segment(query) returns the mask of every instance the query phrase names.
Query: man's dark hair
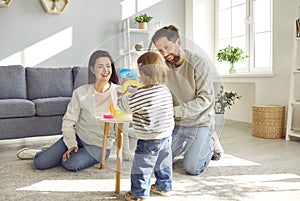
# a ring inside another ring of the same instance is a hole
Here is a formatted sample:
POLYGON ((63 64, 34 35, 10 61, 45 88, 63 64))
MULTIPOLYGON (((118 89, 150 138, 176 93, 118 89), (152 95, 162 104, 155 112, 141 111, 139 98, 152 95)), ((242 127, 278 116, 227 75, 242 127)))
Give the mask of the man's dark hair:
POLYGON ((179 38, 179 29, 173 25, 168 25, 170 26, 166 26, 156 31, 152 38, 152 42, 155 43, 159 38, 164 37, 168 37, 166 38, 170 41, 174 41, 173 42, 177 39, 179 38))

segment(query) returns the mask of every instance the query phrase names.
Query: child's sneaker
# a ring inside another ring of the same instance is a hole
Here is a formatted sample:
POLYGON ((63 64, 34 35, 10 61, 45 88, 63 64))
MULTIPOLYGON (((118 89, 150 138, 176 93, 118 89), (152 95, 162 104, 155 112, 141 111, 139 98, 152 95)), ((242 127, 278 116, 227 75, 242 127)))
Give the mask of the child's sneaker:
POLYGON ((130 193, 132 192, 126 192, 125 195, 125 199, 128 201, 143 201, 145 200, 141 198, 137 198, 130 193))
POLYGON ((220 160, 223 154, 224 154, 224 150, 219 140, 218 134, 215 132, 213 132, 211 143, 212 144, 213 152, 212 160, 220 160))
POLYGON ((38 149, 35 149, 23 148, 24 149, 20 149, 17 153, 17 157, 20 159, 26 160, 27 159, 33 159, 36 153, 42 150, 38 149))
POLYGON ((159 195, 164 196, 170 196, 172 192, 170 191, 162 191, 157 189, 155 184, 152 184, 150 190, 152 192, 159 195))

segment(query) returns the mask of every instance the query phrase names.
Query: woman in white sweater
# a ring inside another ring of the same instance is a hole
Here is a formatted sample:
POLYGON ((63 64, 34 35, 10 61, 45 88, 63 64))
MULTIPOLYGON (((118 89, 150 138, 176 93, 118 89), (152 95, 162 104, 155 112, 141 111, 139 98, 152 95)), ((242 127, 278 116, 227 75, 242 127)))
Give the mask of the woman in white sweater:
MULTIPOLYGON (((68 105, 67 110, 63 118, 62 129, 63 137, 47 149, 39 152, 35 154, 33 161, 35 168, 42 170, 52 168, 60 165, 64 168, 71 171, 77 171, 94 165, 101 162, 102 144, 104 129, 104 123, 99 121, 96 117, 97 115, 110 114, 109 107, 112 101, 112 93, 117 93, 116 89, 119 82, 116 72, 116 69, 111 56, 107 51, 97 50, 90 57, 88 65, 90 69, 89 78, 89 84, 78 87, 73 93, 70 103, 68 105)), ((114 141, 116 137, 116 125, 111 124, 107 143, 106 158, 108 158, 114 141)))

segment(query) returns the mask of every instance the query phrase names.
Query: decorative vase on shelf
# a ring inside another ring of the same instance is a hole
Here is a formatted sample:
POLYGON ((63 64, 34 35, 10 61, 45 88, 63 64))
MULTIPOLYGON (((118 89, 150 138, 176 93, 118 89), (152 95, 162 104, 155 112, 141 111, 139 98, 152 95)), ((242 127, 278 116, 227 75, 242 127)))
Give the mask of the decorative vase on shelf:
POLYGON ((142 51, 143 47, 143 45, 138 43, 138 44, 135 45, 135 50, 138 51, 142 51))

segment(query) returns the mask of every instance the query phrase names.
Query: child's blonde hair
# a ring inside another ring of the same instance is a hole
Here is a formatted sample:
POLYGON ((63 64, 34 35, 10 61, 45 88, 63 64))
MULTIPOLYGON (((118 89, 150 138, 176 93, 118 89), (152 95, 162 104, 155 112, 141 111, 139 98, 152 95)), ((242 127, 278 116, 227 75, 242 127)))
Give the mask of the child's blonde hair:
POLYGON ((144 76, 143 83, 145 85, 153 84, 151 85, 162 84, 166 84, 167 78, 167 67, 162 58, 158 53, 154 52, 146 52, 138 58, 137 62, 139 67, 140 68, 138 68, 141 75, 141 72, 144 76))

